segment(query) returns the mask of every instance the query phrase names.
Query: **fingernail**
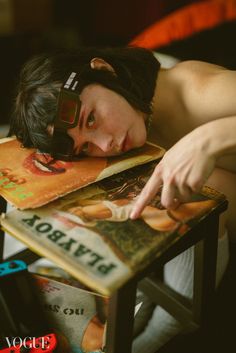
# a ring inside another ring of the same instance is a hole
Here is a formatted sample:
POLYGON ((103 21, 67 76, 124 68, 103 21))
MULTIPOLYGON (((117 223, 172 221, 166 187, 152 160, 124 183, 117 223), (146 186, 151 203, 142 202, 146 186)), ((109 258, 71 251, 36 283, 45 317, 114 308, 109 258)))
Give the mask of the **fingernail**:
POLYGON ((130 219, 133 219, 133 221, 136 217, 136 212, 134 211, 132 211, 130 215, 130 219))

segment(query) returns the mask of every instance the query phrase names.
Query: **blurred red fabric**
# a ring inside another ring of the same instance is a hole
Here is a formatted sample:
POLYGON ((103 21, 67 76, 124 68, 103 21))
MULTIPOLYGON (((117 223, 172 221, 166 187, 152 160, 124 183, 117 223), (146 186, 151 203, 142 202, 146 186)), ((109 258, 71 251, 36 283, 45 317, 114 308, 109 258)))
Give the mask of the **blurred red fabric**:
POLYGON ((236 0, 207 0, 203 1, 199 1, 185 6, 178 9, 149 26, 132 40, 131 39, 130 45, 143 47, 151 49, 157 49, 174 41, 180 40, 190 36, 195 33, 214 27, 226 21, 231 21, 236 19, 236 0))

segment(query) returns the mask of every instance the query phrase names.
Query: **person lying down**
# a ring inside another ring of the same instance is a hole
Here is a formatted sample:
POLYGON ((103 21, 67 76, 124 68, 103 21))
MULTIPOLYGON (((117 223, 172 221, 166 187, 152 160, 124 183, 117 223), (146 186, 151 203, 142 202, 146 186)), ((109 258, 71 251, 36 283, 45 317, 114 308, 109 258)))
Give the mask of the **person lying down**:
MULTIPOLYGON (((161 202, 164 207, 171 210, 188 201, 192 194, 200 191, 203 185, 209 185, 225 194, 229 201, 228 210, 222 216, 220 221, 217 266, 217 285, 221 280, 228 264, 228 239, 235 241, 236 233, 236 219, 234 215, 236 211, 236 102, 235 98, 236 82, 236 72, 223 67, 200 61, 188 61, 180 62, 170 68, 162 68, 152 52, 141 48, 123 47, 125 48, 80 48, 76 50, 52 54, 44 53, 30 59, 21 70, 10 128, 10 135, 15 135, 25 147, 35 147, 60 158, 72 158, 77 155, 83 154, 96 157, 118 155, 141 146, 148 140, 164 147, 167 151, 133 205, 129 217, 134 220, 140 216, 162 186, 161 202), (68 106, 65 96, 65 83, 76 78, 75 92, 77 98, 68 106)), ((159 306, 156 306, 143 332, 134 340, 133 353, 145 352, 154 353, 158 348, 183 329, 179 323, 159 306)), ((187 298, 192 298, 193 266, 193 248, 190 248, 165 265, 164 272, 164 281, 187 298)))

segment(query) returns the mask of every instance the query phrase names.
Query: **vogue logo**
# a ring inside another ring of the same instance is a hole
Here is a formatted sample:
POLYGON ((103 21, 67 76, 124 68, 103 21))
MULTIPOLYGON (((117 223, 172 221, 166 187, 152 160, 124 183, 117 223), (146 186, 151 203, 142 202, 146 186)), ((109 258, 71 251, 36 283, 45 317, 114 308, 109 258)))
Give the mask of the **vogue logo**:
POLYGON ((38 349, 36 348, 44 349, 42 350, 49 348, 50 337, 46 336, 43 337, 38 338, 34 337, 26 337, 22 339, 21 337, 5 337, 9 348, 12 347, 16 348, 21 347, 38 349))

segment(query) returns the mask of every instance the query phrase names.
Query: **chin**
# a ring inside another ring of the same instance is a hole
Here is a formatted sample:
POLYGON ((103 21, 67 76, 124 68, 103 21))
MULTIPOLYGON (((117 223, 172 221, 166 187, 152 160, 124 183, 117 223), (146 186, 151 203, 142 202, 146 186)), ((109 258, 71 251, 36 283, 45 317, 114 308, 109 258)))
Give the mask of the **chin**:
POLYGON ((143 145, 145 144, 147 140, 146 139, 146 135, 145 138, 141 139, 143 140, 138 141, 137 145, 137 149, 139 147, 145 146, 143 145))
POLYGON ((141 147, 146 143, 147 135, 145 132, 141 131, 140 131, 135 135, 134 136, 133 140, 131 136, 130 143, 130 149, 137 148, 141 147))
POLYGON ((147 132, 145 126, 144 129, 142 129, 139 133, 138 135, 137 133, 138 139, 138 147, 141 147, 146 143, 147 139, 147 132))

